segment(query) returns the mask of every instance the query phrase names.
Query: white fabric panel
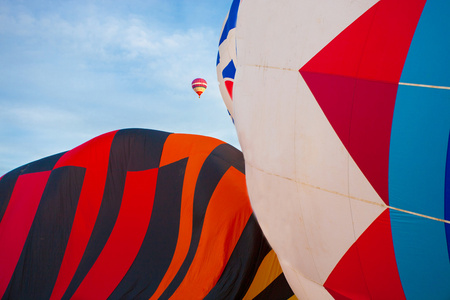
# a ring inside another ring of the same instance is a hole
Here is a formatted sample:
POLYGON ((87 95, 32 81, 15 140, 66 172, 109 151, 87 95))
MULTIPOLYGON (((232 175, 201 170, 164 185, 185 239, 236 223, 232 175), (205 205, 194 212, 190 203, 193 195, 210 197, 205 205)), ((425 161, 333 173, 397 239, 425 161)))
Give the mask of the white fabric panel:
POLYGON ((301 213, 303 217, 308 238, 309 244, 311 248, 316 267, 320 277, 320 282, 323 284, 337 263, 349 248, 356 240, 353 229, 351 206, 349 199, 345 196, 340 194, 325 191, 319 188, 304 185, 299 188, 297 199, 301 199, 301 213))
POLYGON ((236 36, 237 40, 238 59, 246 65, 264 66, 287 69, 299 69, 319 51, 344 29, 369 8, 378 0, 281 0, 274 1, 268 0, 243 0, 240 5, 236 36))
POLYGON ((325 300, 333 300, 333 298, 328 292, 322 285, 310 280, 311 279, 306 278, 300 273, 289 265, 282 262, 280 262, 281 266, 286 277, 291 287, 296 286, 295 292, 298 299, 303 300, 318 300, 316 299, 325 300))
POLYGON ((297 184, 291 180, 263 172, 253 167, 246 162, 246 176, 250 176, 252 180, 248 181, 247 187, 249 192, 252 196, 252 207, 259 223, 266 237, 279 258, 280 262, 283 261, 296 269, 300 270, 311 280, 319 282, 320 278, 315 266, 304 223, 300 201, 289 201, 298 197, 297 188, 297 184), (286 215, 286 211, 292 212, 286 215))
POLYGON ((348 195, 349 183, 349 178, 347 166, 351 158, 329 122, 323 113, 320 107, 298 71, 299 77, 296 98, 295 135, 295 147, 296 181, 308 184, 312 186, 319 187, 324 190, 344 195, 348 195))
POLYGON ((352 158, 349 161, 349 195, 352 201, 352 215, 354 224, 355 236, 358 238, 365 230, 387 207, 383 200, 379 196, 362 173, 352 158))
POLYGON ((342 256, 366 228, 385 208, 382 202, 347 152, 324 115, 298 70, 339 33, 375 3, 375 0, 293 0, 263 1, 246 0, 241 2, 236 31, 237 58, 233 108, 236 128, 246 162, 246 176, 250 199, 257 218, 265 235, 277 254, 288 281, 299 299, 332 299, 322 285, 342 256))
POLYGON ((384 210, 389 209, 384 205, 374 205, 373 203, 369 203, 359 200, 351 199, 352 218, 353 222, 354 232, 356 238, 358 238, 377 217, 382 214, 384 210))
POLYGON ((263 231, 280 259, 285 264, 302 272, 302 276, 320 284, 324 283, 326 279, 342 256, 356 240, 365 228, 386 208, 357 199, 350 199, 346 196, 298 182, 272 174, 268 174, 246 163, 246 176, 253 179, 248 184, 248 189, 251 196, 252 206, 263 231), (356 233, 355 228, 360 230, 356 233))
POLYGON ((246 161, 263 169, 267 173, 280 175, 284 177, 295 178, 295 134, 295 110, 296 98, 279 89, 278 86, 296 86, 298 77, 296 72, 287 72, 250 66, 240 69, 236 77, 236 84, 234 90, 238 95, 238 99, 245 99, 241 101, 234 101, 234 113, 236 129, 242 149, 247 149, 244 153, 246 161), (241 89, 240 83, 245 83, 245 88, 241 89))

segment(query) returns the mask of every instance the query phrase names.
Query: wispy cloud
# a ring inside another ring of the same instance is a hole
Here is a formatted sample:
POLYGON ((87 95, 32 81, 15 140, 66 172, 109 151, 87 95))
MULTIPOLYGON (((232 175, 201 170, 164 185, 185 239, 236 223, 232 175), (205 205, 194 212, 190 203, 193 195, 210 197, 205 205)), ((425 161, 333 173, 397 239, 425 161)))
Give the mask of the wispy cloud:
POLYGON ((92 4, 68 1, 57 7, 50 6, 45 1, 39 6, 31 7, 19 2, 0 2, 0 67, 5 71, 0 73, 0 158, 0 174, 34 159, 67 150, 97 135, 110 130, 129 127, 142 127, 170 131, 210 135, 237 145, 237 138, 220 96, 216 82, 215 63, 219 35, 223 19, 211 23, 191 22, 181 19, 179 24, 165 23, 188 6, 187 1, 176 1, 181 7, 173 7, 168 4, 155 11, 157 3, 133 1, 134 10, 126 9, 123 3, 118 7, 102 2, 92 4), (205 77, 210 84, 200 103, 190 88, 190 82, 196 77, 205 77), (28 145, 33 145, 33 149, 19 149, 25 146, 18 138, 26 139, 28 145))

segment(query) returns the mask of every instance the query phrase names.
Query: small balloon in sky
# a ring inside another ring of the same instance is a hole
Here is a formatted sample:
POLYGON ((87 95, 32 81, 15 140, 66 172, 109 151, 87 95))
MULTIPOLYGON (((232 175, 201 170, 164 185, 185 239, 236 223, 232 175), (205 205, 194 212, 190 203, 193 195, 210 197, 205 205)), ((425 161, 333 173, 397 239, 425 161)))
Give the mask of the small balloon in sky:
POLYGON ((192 87, 195 92, 199 95, 199 98, 206 89, 207 88, 207 84, 206 80, 205 80, 201 78, 197 78, 192 81, 192 87))

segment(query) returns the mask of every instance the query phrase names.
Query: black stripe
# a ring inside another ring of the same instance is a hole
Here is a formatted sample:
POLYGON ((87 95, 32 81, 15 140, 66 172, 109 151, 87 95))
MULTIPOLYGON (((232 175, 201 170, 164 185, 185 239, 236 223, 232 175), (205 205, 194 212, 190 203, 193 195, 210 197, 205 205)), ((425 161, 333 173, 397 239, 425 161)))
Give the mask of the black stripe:
POLYGON ((23 174, 39 172, 52 170, 54 166, 59 159, 64 153, 60 153, 55 155, 44 158, 30 163, 17 168, 5 174, 0 181, 0 222, 1 222, 9 202, 12 193, 18 177, 23 174))
POLYGON ((15 170, 8 173, 4 175, 0 181, 0 223, 5 213, 8 205, 17 180, 21 172, 20 168, 15 170))
POLYGON ((62 153, 57 154, 43 158, 28 164, 21 167, 22 171, 22 174, 33 173, 48 171, 53 169, 55 165, 58 161, 66 152, 62 152, 62 153))
POLYGON ((174 163, 161 167, 158 171, 157 183, 152 214, 147 232, 138 254, 132 265, 118 286, 110 296, 109 299, 148 299, 153 295, 166 272, 171 262, 176 246, 179 232, 182 191, 186 165, 188 159, 186 158, 174 163))
POLYGON ((107 175, 103 197, 95 224, 90 238, 77 270, 62 299, 71 298, 99 256, 105 245, 113 229, 120 210, 124 190, 127 171, 139 171, 151 169, 159 166, 162 150, 166 139, 170 133, 151 130, 139 129, 125 129, 117 132, 114 137, 111 145, 107 175))
POLYGON ((60 167, 51 172, 26 241, 13 275, 3 298, 8 299, 49 299, 59 271, 70 234, 86 169, 78 167, 60 167))
POLYGON ((286 300, 293 296, 294 294, 287 281, 284 275, 284 273, 281 273, 274 281, 259 294, 253 299, 256 300, 286 300))
POLYGON ((183 280, 195 256, 200 238, 206 210, 213 192, 227 170, 232 166, 239 170, 243 170, 244 163, 242 153, 235 148, 227 144, 221 144, 212 151, 205 161, 200 171, 196 185, 194 195, 194 200, 192 234, 191 241, 187 255, 176 275, 170 284, 159 299, 167 299, 171 297, 183 280))
POLYGON ((234 147, 228 144, 221 144, 211 153, 225 159, 230 166, 232 166, 238 170, 242 173, 245 174, 245 163, 243 155, 243 153, 234 147))
POLYGON ((261 263, 267 254, 270 252, 271 248, 263 234, 255 217, 252 213, 233 251, 222 274, 217 283, 205 298, 210 300, 221 299, 242 299, 247 292, 261 263))
POLYGON ((114 138, 114 143, 116 144, 114 147, 115 151, 126 152, 129 158, 126 170, 131 171, 140 171, 147 170, 159 167, 160 160, 164 144, 167 138, 171 133, 160 131, 145 129, 125 129, 117 132, 114 138))

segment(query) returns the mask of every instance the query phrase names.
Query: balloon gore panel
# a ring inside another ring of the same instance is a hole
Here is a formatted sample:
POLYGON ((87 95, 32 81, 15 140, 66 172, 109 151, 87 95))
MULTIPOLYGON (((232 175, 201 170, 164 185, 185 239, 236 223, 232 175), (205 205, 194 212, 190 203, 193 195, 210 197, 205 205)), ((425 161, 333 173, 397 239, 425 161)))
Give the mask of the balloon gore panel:
POLYGON ((275 294, 280 299, 288 299, 293 293, 280 270, 278 259, 270 260, 270 267, 258 269, 271 250, 254 217, 247 194, 242 152, 214 138, 141 129, 126 129, 103 134, 69 151, 22 166, 4 175, 0 180, 0 292, 1 299, 67 299, 71 298, 94 299, 150 298, 233 299, 243 298, 249 290, 257 291, 256 295, 275 294), (263 271, 266 276, 255 276, 263 271))

